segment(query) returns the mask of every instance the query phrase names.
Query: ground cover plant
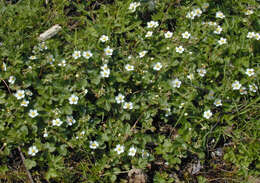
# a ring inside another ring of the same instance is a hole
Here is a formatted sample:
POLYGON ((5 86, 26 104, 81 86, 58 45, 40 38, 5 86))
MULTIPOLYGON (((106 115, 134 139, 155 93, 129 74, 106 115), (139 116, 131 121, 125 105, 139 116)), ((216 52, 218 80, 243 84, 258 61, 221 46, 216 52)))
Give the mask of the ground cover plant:
POLYGON ((260 170, 260 105, 259 88, 260 32, 259 1, 253 0, 130 0, 15 0, 10 1, 0 1, 0 111, 0 182, 168 182, 259 182, 260 170), (44 41, 38 41, 39 35, 57 23, 62 28, 56 35, 44 41))

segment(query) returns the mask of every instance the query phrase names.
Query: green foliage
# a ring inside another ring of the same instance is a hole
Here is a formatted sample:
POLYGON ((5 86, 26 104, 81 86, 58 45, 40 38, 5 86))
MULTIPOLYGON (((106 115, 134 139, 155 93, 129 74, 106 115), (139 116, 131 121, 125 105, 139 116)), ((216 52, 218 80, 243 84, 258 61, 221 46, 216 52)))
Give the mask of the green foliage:
MULTIPOLYGON (((259 118, 259 62, 260 54, 259 34, 260 28, 259 3, 254 0, 244 0, 216 1, 198 0, 194 1, 150 0, 140 1, 140 5, 131 9, 131 0, 72 1, 68 0, 46 1, 23 0, 15 3, 0 1, 0 31, 0 80, 0 174, 7 176, 11 174, 15 163, 11 161, 20 146, 26 158, 25 165, 34 178, 39 176, 41 180, 64 182, 113 182, 126 181, 128 172, 134 168, 141 169, 148 174, 148 180, 156 182, 174 182, 179 179, 172 172, 176 173, 187 179, 194 176, 186 169, 189 163, 199 160, 206 171, 212 154, 218 148, 223 149, 224 155, 222 161, 232 163, 233 177, 244 181, 250 176, 259 176, 260 165, 259 118), (38 42, 37 36, 55 24, 59 24, 63 28, 58 34, 44 42, 38 42), (108 36, 108 41, 101 41, 102 35, 108 36), (80 51, 81 56, 77 57, 76 51, 80 51), (153 31, 152 35, 148 36, 148 31, 153 31), (242 85, 235 86, 236 81, 242 85), (83 53, 89 50, 92 54, 83 53), (255 32, 250 37, 249 32, 255 32), (157 162, 163 162, 156 167, 157 162)), ((210 177, 200 175, 195 178, 200 182, 206 182, 210 177)))

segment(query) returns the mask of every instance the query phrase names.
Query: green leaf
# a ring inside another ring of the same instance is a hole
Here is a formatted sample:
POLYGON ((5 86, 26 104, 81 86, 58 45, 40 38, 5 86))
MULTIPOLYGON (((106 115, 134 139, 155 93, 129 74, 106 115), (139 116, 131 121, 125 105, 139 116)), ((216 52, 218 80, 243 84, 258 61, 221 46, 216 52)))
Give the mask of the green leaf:
POLYGON ((36 166, 36 162, 34 160, 26 159, 25 161, 25 165, 28 170, 29 170, 36 166))

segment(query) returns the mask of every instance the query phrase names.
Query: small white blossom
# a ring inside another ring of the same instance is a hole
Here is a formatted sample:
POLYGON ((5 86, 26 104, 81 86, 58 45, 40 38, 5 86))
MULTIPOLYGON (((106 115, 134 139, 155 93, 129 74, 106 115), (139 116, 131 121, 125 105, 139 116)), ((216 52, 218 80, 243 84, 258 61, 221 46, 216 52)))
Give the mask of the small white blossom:
POLYGON ((105 55, 110 56, 113 54, 113 49, 111 49, 108 45, 108 47, 104 49, 105 55))
POLYGON ((63 122, 58 118, 53 120, 52 121, 52 125, 54 126, 58 126, 62 125, 63 122))
POLYGON ((118 96, 115 97, 116 102, 119 104, 119 103, 123 103, 124 101, 125 96, 120 93, 119 92, 118 96))
POLYGON ((135 156, 137 149, 135 147, 131 147, 129 150, 129 151, 128 155, 133 157, 134 156, 135 156))
POLYGON ((45 42, 41 42, 40 44, 39 42, 39 49, 40 51, 48 49, 48 47, 47 47, 45 42))
POLYGON ((217 99, 214 101, 214 105, 218 107, 218 106, 222 106, 222 102, 221 99, 217 99))
POLYGON ((101 76, 101 77, 108 78, 110 74, 110 69, 106 69, 108 70, 104 70, 100 72, 101 76))
POLYGON ((208 119, 212 116, 212 112, 209 110, 208 110, 204 112, 203 115, 204 118, 208 119))
POLYGON ((250 91, 255 93, 258 89, 258 87, 254 84, 249 84, 249 91, 250 91))
POLYGON ((142 158, 146 158, 149 157, 149 153, 143 150, 142 151, 142 158))
POLYGON ((215 34, 219 34, 223 31, 222 30, 221 26, 217 26, 217 27, 214 32, 215 34))
POLYGON ((14 83, 16 79, 14 76, 10 76, 8 80, 8 81, 10 84, 14 84, 14 83))
POLYGON ((155 71, 159 71, 162 67, 162 64, 159 62, 157 62, 154 66, 153 68, 155 71))
POLYGON ((24 99, 21 103, 21 106, 27 107, 29 103, 29 101, 25 100, 24 99))
POLYGON ((200 69, 197 69, 198 74, 202 77, 204 77, 207 71, 203 68, 198 68, 200 69))
POLYGON ((176 52, 181 53, 182 53, 184 52, 184 48, 181 46, 177 47, 176 48, 176 52))
POLYGON ((238 82, 240 81, 235 81, 232 85, 233 90, 239 90, 242 85, 238 82))
POLYGON ((254 13, 253 10, 249 10, 249 9, 245 11, 245 15, 250 15, 254 13))
POLYGON ((202 8, 204 10, 205 10, 209 7, 209 3, 203 3, 202 8))
POLYGON ((190 37, 190 33, 186 31, 187 32, 182 33, 182 37, 185 39, 189 39, 190 37))
POLYGON ((101 69, 104 71, 108 71, 109 69, 107 65, 108 64, 104 64, 102 67, 101 65, 101 69))
POLYGON ((123 106, 123 109, 133 109, 133 103, 131 102, 125 102, 123 106))
POLYGON ((72 117, 74 116, 67 116, 67 122, 69 126, 71 126, 76 123, 76 120, 72 117))
POLYGON ((218 42, 220 46, 221 45, 228 43, 227 42, 226 38, 222 38, 222 36, 218 42))
POLYGON ((91 58, 93 55, 89 49, 88 51, 84 51, 82 54, 83 57, 87 59, 91 58))
POLYGON ((145 50, 139 53, 139 57, 142 58, 146 55, 148 51, 145 50))
POLYGON ((130 5, 128 9, 132 12, 135 12, 137 7, 141 6, 140 5, 140 2, 134 2, 130 3, 130 5))
POLYGON ((35 56, 30 56, 29 59, 32 60, 36 60, 38 58, 35 56))
POLYGON ((32 156, 35 156, 38 152, 38 150, 36 146, 31 146, 30 148, 29 146, 28 154, 32 156))
POLYGON ((99 145, 97 141, 90 141, 90 145, 88 146, 92 149, 94 149, 98 148, 99 145))
POLYGON ((255 32, 248 32, 247 37, 248 38, 250 39, 255 37, 255 32))
POLYGON ((216 18, 221 18, 221 19, 225 18, 225 15, 220 11, 219 10, 216 14, 216 18))
POLYGON ((195 14, 195 16, 200 17, 202 13, 202 12, 200 8, 197 8, 193 10, 195 14))
POLYGON ((17 92, 13 95, 19 100, 25 97, 25 91, 23 90, 17 90, 17 92))
POLYGON ((253 68, 249 69, 251 68, 247 68, 246 72, 244 73, 246 74, 250 77, 254 75, 255 73, 253 68))
POLYGON ((48 55, 47 57, 47 61, 51 64, 53 64, 53 63, 55 60, 53 55, 48 55))
POLYGON ((175 88, 180 88, 181 84, 181 82, 177 77, 176 79, 172 81, 172 86, 175 88))
POLYGON ((194 11, 190 11, 192 12, 188 12, 186 16, 186 18, 193 19, 195 18, 196 14, 196 12, 194 11))
POLYGON ((159 26, 159 23, 156 21, 151 21, 147 23, 147 27, 150 28, 155 28, 159 26))
POLYGON ((99 40, 104 43, 105 42, 109 40, 109 37, 105 35, 102 35, 99 40))
POLYGON ((152 31, 148 31, 145 36, 147 39, 147 37, 151 37, 153 33, 152 31))
POLYGON ((124 146, 119 144, 118 144, 114 150, 118 153, 116 154, 120 154, 124 152, 124 146))
POLYGON ((173 34, 172 32, 168 31, 164 34, 165 38, 171 38, 173 34))
POLYGON ((134 66, 129 64, 126 64, 125 67, 126 70, 129 71, 133 71, 134 70, 134 66))
POLYGON ((77 96, 73 94, 72 94, 69 99, 69 103, 72 104, 77 104, 78 102, 78 96, 77 96))
POLYGON ((25 93, 26 95, 31 96, 34 94, 29 90, 26 90, 25 93))
POLYGON ((3 71, 6 71, 7 69, 5 62, 3 62, 1 68, 3 71))
POLYGON ((195 79, 194 78, 194 74, 190 73, 192 74, 187 75, 187 78, 191 80, 195 79))
POLYGON ((258 40, 260 40, 260 33, 256 33, 255 35, 255 39, 258 40))
POLYGON ((32 118, 36 118, 34 117, 38 116, 38 114, 37 110, 34 110, 30 109, 29 114, 29 116, 32 118))
POLYGON ((77 59, 81 57, 81 52, 79 51, 74 51, 73 55, 71 56, 75 59, 77 59))

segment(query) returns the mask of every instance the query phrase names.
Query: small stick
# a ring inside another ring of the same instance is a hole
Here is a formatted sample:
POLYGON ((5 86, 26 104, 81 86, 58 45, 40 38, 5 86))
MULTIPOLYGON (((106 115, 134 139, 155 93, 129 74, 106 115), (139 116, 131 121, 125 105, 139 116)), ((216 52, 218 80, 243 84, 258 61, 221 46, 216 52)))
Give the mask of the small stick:
POLYGON ((58 33, 61 29, 61 26, 57 24, 53 26, 44 32, 45 33, 40 34, 40 36, 38 38, 39 41, 44 41, 52 37, 58 33))
POLYGON ((30 173, 28 169, 26 168, 25 163, 25 158, 21 150, 20 146, 18 146, 18 148, 22 161, 27 173, 28 177, 30 181, 30 183, 34 183, 34 182, 30 173))
POLYGON ((9 92, 11 95, 11 93, 10 89, 8 85, 5 81, 6 80, 0 79, 3 81, 9 92))

